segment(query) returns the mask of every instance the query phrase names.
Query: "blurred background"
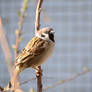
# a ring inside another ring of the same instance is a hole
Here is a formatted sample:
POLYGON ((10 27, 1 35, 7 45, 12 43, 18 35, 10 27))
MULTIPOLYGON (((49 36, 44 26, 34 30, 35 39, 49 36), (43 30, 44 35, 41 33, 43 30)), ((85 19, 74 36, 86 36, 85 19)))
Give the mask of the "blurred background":
MULTIPOLYGON (((42 13, 41 14, 41 28, 47 26, 48 26, 52 27, 55 31, 55 37, 56 43, 54 52, 51 58, 43 65, 42 64, 43 74, 43 87, 46 87, 54 84, 61 80, 67 80, 67 79, 72 77, 73 75, 78 73, 83 72, 84 69, 92 69, 92 0, 44 0, 42 13)), ((15 31, 18 27, 18 23, 19 19, 17 13, 20 9, 22 5, 23 0, 0 0, 0 16, 2 17, 3 25, 5 32, 7 38, 12 52, 12 60, 14 57, 14 51, 12 47, 13 44, 15 44, 15 31)), ((45 92, 91 92, 92 90, 92 71, 88 73, 83 75, 69 82, 56 86, 54 88, 50 88, 45 92)), ((25 20, 23 24, 23 28, 22 32, 23 32, 22 36, 23 40, 22 40, 19 48, 20 50, 24 48, 30 39, 33 37, 34 33, 35 12, 36 8, 36 4, 37 0, 29 0, 29 5, 28 9, 26 13, 27 13, 25 20)), ((10 77, 5 60, 4 54, 0 45, 0 85, 3 86, 7 85, 9 81, 10 77)), ((34 70, 30 68, 21 73, 20 77, 20 81, 23 82, 24 80, 28 80, 32 78, 35 78, 35 72, 34 70)), ((25 92, 29 92, 30 88, 34 88, 36 91, 36 80, 34 79, 25 84, 24 83, 21 87, 25 92)))

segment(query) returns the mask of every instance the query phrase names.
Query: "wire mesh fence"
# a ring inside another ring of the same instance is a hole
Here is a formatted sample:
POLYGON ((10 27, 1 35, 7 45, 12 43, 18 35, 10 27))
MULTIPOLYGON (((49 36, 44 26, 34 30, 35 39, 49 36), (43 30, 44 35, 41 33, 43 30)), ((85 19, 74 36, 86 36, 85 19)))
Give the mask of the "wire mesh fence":
MULTIPOLYGON (((46 87, 50 85, 54 84, 61 80, 65 80, 72 77, 75 74, 77 74, 81 72, 86 69, 92 69, 92 61, 91 63, 92 57, 92 41, 91 43, 92 37, 92 1, 90 0, 57 0, 44 0, 42 13, 41 20, 41 27, 47 26, 51 26, 55 31, 55 35, 56 43, 54 52, 52 57, 43 65, 42 64, 43 72, 43 86, 46 87)), ((15 44, 15 29, 17 29, 17 24, 19 20, 17 13, 20 9, 23 0, 0 0, 0 17, 1 15, 3 21, 3 25, 10 47, 11 47, 12 55, 14 54, 12 47, 13 44, 15 44)), ((54 88, 50 88, 46 91, 48 92, 53 91, 53 92, 57 91, 58 92, 62 91, 67 92, 91 92, 92 90, 92 71, 88 73, 83 75, 69 82, 62 84, 64 85, 55 86, 54 88)), ((23 49, 30 39, 33 37, 34 33, 34 27, 35 15, 36 5, 35 0, 30 0, 29 5, 27 12, 27 17, 26 15, 25 21, 23 25, 23 33, 22 37, 23 39, 20 45, 20 50, 23 49)), ((4 55, 2 50, 0 46, 0 85, 4 86, 8 84, 9 79, 9 75, 7 70, 7 66, 5 62, 4 55)), ((21 82, 24 80, 30 79, 34 77, 35 77, 34 70, 32 69, 26 69, 22 74, 21 72, 20 78, 21 82)), ((22 88, 27 92, 28 92, 30 88, 37 88, 35 87, 36 83, 36 80, 31 80, 31 81, 24 85, 22 85, 22 88)), ((14 57, 13 55, 12 58, 14 57)))

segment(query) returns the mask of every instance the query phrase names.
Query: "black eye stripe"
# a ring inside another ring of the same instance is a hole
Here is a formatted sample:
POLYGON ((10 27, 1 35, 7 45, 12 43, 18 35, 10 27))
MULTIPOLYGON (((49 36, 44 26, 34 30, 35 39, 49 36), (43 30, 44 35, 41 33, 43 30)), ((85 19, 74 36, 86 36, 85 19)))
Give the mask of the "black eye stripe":
POLYGON ((43 34, 41 34, 41 37, 45 37, 45 35, 43 34))

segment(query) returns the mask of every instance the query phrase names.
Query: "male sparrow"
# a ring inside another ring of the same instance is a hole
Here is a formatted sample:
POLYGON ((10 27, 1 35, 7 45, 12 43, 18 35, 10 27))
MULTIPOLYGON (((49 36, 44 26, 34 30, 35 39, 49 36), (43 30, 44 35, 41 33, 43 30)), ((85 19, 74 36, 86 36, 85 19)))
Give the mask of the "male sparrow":
POLYGON ((24 69, 31 67, 37 70, 38 69, 37 67, 44 63, 50 56, 51 55, 54 48, 55 42, 54 37, 54 33, 52 29, 52 28, 47 27, 45 28, 44 28, 38 31, 32 39, 27 45, 20 53, 16 59, 15 68, 18 73, 22 72, 24 69))
POLYGON ((52 28, 47 27, 45 28, 44 28, 38 31, 32 39, 27 45, 20 53, 16 59, 15 68, 15 76, 13 76, 7 87, 4 89, 7 90, 8 88, 12 88, 10 87, 15 85, 15 83, 13 81, 15 80, 17 75, 25 69, 31 67, 37 70, 39 69, 38 66, 39 66, 45 62, 50 56, 51 55, 54 48, 55 42, 54 37, 54 33, 52 29, 52 28))

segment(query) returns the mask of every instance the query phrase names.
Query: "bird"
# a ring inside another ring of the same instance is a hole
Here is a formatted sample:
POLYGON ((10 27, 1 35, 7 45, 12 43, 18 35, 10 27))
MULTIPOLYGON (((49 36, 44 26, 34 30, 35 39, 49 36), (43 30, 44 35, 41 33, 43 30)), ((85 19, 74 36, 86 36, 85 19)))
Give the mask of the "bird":
POLYGON ((22 72, 24 69, 32 67, 33 68, 36 70, 38 70, 38 66, 41 66, 44 62, 48 60, 48 59, 51 55, 54 49, 55 44, 54 33, 53 29, 48 27, 44 27, 46 28, 43 28, 36 32, 35 36, 32 38, 26 46, 20 53, 16 59, 15 68, 18 73, 22 72))
POLYGON ((52 28, 48 27, 44 27, 46 28, 43 28, 36 32, 36 33, 32 39, 33 40, 30 40, 26 46, 19 54, 16 59, 15 66, 14 64, 15 68, 15 72, 16 71, 15 75, 11 80, 5 90, 7 90, 7 89, 12 87, 12 86, 16 84, 12 82, 16 79, 16 75, 17 76, 24 70, 31 67, 32 68, 36 70, 37 71, 39 70, 38 66, 41 66, 44 62, 48 60, 50 56, 51 56, 55 46, 54 32, 52 28))

